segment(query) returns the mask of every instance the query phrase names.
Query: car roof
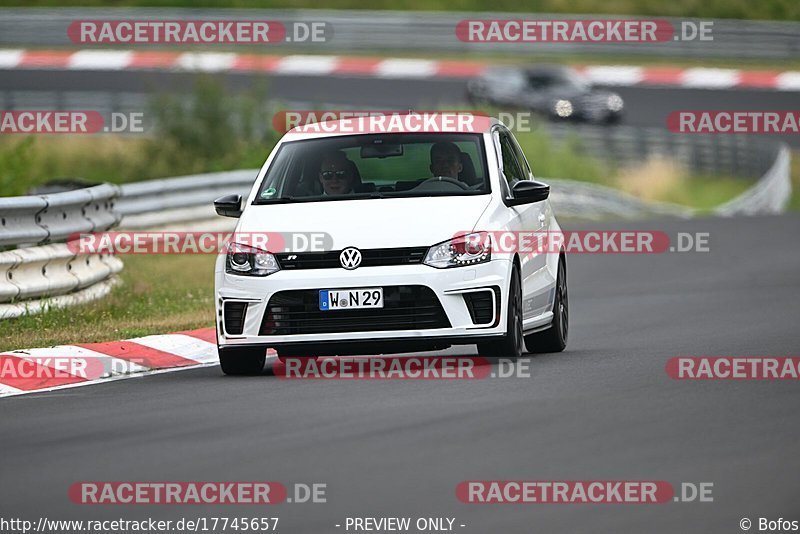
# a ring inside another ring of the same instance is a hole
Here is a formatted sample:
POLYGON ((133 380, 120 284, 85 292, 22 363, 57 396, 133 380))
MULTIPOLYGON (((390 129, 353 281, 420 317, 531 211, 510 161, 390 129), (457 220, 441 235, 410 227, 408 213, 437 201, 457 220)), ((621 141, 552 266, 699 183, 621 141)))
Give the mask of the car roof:
POLYGON ((563 65, 537 65, 533 66, 527 67, 522 70, 528 75, 557 75, 561 76, 566 75, 572 72, 572 69, 563 65))
POLYGON ((537 75, 542 76, 557 76, 559 77, 568 76, 575 71, 569 66, 554 64, 538 64, 540 65, 522 66, 502 65, 489 67, 483 74, 484 77, 488 77, 508 75, 527 76, 537 75))
MULTIPOLYGON (((382 135, 427 133, 447 135, 457 133, 473 133, 480 134, 489 132, 493 126, 503 123, 496 118, 480 114, 475 114, 472 123, 474 127, 465 132, 458 129, 428 132, 414 129, 393 129, 389 131, 383 131, 370 129, 369 117, 361 117, 364 122, 358 123, 359 118, 349 118, 321 121, 305 125, 299 125, 288 131, 284 137, 296 140, 333 137, 338 136, 384 134, 382 135), (367 125, 366 129, 359 129, 361 125, 367 125)), ((432 114, 439 113, 449 115, 471 115, 468 110, 459 111, 423 112, 432 114)), ((408 112, 393 114, 402 117, 415 113, 408 112)), ((402 125, 404 120, 398 121, 402 125)))

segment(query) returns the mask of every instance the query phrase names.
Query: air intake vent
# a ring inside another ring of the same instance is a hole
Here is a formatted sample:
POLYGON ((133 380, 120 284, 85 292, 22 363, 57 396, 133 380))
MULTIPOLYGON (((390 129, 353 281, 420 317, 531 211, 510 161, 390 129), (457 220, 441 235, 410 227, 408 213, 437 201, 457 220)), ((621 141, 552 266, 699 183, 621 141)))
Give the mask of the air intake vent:
POLYGON ((492 323, 495 319, 495 309, 493 296, 493 292, 495 293, 497 305, 500 301, 499 292, 498 288, 486 289, 486 290, 471 292, 463 295, 473 323, 477 325, 486 325, 492 323))
POLYGON ((244 325, 244 321, 248 303, 247 302, 227 301, 223 304, 224 330, 227 334, 238 335, 242 334, 244 325))

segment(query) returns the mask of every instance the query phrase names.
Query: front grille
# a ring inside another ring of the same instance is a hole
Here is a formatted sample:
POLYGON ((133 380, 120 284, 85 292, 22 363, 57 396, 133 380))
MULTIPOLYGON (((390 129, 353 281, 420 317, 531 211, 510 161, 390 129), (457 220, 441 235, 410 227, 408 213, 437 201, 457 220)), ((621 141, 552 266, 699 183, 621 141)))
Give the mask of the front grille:
MULTIPOLYGON (((429 247, 407 247, 401 248, 367 249, 361 250, 362 260, 360 267, 418 264, 422 262, 429 247)), ((342 268, 339 258, 341 251, 329 251, 325 252, 287 253, 280 253, 275 255, 281 269, 287 270, 302 269, 342 268)))
POLYGON ((229 334, 239 335, 243 332, 245 314, 247 309, 247 302, 226 301, 223 306, 224 330, 229 334))
POLYGON ((360 332, 448 328, 450 324, 438 299, 430 288, 423 286, 392 286, 383 288, 384 296, 384 308, 319 311, 319 290, 295 290, 278 292, 270 298, 260 329, 260 335, 283 335, 360 332))

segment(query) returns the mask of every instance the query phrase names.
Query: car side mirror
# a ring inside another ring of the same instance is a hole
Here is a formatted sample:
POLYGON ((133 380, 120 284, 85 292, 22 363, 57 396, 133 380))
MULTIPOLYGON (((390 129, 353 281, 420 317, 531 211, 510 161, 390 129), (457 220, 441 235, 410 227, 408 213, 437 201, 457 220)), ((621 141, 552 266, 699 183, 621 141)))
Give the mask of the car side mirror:
POLYGON ((549 196, 550 190, 550 186, 544 183, 531 180, 523 180, 516 183, 512 188, 513 198, 506 202, 510 205, 518 205, 532 203, 546 200, 549 196))
POLYGON ((226 217, 239 218, 242 213, 241 205, 242 197, 238 194, 231 194, 219 198, 214 201, 214 206, 217 214, 226 217))

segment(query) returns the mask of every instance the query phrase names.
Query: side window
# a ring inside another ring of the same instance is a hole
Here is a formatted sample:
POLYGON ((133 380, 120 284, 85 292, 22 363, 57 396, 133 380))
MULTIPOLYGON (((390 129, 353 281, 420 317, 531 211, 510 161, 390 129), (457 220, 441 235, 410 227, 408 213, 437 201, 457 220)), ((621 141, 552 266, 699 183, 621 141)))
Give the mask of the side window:
POLYGON ((518 161, 522 171, 523 179, 528 180, 533 179, 533 174, 523 153, 518 143, 514 138, 509 135, 511 138, 511 142, 513 146, 517 161, 518 161))
POLYGON ((517 160, 516 152, 512 141, 508 134, 501 131, 499 139, 503 164, 503 170, 510 190, 513 185, 519 181, 528 178, 523 172, 522 168, 517 160))
POLYGON ((552 85, 552 79, 545 75, 532 75, 528 77, 528 86, 533 89, 544 89, 552 85))

